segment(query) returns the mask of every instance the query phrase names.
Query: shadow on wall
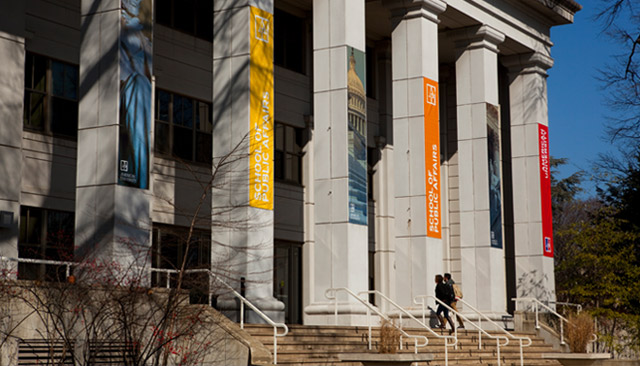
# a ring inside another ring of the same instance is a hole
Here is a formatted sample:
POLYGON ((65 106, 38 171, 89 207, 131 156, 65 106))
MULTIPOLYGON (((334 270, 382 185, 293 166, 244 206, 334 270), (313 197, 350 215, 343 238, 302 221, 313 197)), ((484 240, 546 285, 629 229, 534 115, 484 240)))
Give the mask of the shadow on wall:
POLYGON ((533 297, 543 302, 552 301, 554 300, 554 292, 549 289, 548 286, 549 280, 547 274, 541 273, 537 270, 532 270, 532 271, 523 273, 517 280, 517 291, 518 297, 533 297))

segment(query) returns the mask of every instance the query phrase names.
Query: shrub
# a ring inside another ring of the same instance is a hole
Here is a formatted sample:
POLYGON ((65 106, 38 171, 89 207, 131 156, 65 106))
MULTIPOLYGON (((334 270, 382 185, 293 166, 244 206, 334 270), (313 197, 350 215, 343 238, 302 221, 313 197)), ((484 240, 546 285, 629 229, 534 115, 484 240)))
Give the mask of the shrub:
POLYGON ((380 333, 380 340, 379 353, 388 353, 393 354, 397 353, 399 347, 400 337, 400 333, 399 329, 395 326, 393 322, 383 319, 381 326, 380 333))
POLYGON ((585 312, 578 314, 573 314, 568 317, 569 323, 566 328, 566 334, 567 342, 572 352, 581 353, 587 353, 587 345, 593 340, 594 328, 594 322, 592 316, 585 312))

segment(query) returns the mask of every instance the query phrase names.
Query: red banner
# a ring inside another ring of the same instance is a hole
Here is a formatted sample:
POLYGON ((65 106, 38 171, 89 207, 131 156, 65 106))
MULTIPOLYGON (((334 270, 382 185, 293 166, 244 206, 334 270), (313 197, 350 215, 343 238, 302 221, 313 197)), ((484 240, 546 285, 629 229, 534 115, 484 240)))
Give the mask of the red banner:
POLYGON ((542 223, 543 252, 545 257, 554 257, 552 218, 551 191, 551 180, 549 146, 548 127, 539 123, 538 127, 539 141, 540 182, 540 188, 542 223))

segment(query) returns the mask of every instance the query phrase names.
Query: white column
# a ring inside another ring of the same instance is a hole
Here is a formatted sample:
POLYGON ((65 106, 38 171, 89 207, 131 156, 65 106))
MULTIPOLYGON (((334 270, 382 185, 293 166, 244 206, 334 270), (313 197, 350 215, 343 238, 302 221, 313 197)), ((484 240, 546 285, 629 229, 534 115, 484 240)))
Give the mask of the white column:
POLYGON ((302 284, 303 288, 302 295, 302 305, 304 309, 313 302, 313 295, 315 292, 315 284, 313 281, 313 275, 315 272, 314 260, 315 246, 315 192, 313 188, 314 176, 314 148, 313 143, 314 139, 313 135, 314 127, 313 116, 305 116, 306 132, 308 135, 308 143, 303 147, 302 176, 302 182, 305 188, 304 193, 304 244, 302 250, 302 284))
MULTIPOLYGON (((119 0, 100 1, 96 0, 81 0, 82 41, 80 47, 80 96, 78 130, 75 230, 76 255, 81 259, 95 259, 109 263, 116 262, 128 269, 133 262, 141 266, 149 265, 150 233, 151 228, 150 213, 150 187, 136 188, 118 184, 118 172, 124 168, 119 161, 119 141, 125 127, 120 125, 121 113, 121 85, 120 76, 125 74, 120 65, 121 54, 120 39, 123 25, 121 15, 123 11, 119 0)), ((146 140, 152 137, 151 125, 152 93, 150 75, 144 75, 146 85, 138 84, 138 88, 147 88, 148 96, 135 101, 147 105, 147 121, 140 119, 139 123, 147 123, 146 140)), ((150 166, 150 142, 145 151, 150 166)), ((129 271, 122 275, 134 275, 129 271)), ((149 174, 147 169, 147 183, 149 174)))
POLYGON ((555 299, 555 289, 553 257, 544 256, 544 245, 541 202, 540 155, 539 144, 539 125, 548 126, 548 116, 546 70, 553 66, 553 59, 540 52, 507 57, 501 61, 509 68, 509 79, 511 150, 514 228, 515 277, 517 297, 535 297, 543 301, 555 299))
MULTIPOLYGON (((0 256, 18 258, 18 246, 20 207, 20 199, 22 168, 22 146, 25 55, 24 22, 25 6, 23 2, 7 2, 0 5, 0 23, 7 25, 0 32, 0 62, 3 66, 0 70, 0 100, 0 114, 3 120, 0 124, 0 175, 5 180, 0 187, 0 256)), ((6 268, 7 263, 0 263, 0 268, 6 268)))
POLYGON ((499 115, 497 45, 505 39, 504 35, 486 25, 454 30, 450 35, 456 43, 456 80, 460 210, 461 284, 464 290, 465 299, 480 310, 498 315, 506 312, 506 294, 505 263, 502 220, 502 192, 499 144, 499 115), (497 144, 497 169, 490 175, 490 129, 494 130, 493 137, 497 144), (499 216, 497 226, 492 227, 491 200, 495 201, 499 216), (493 187, 490 193, 490 179, 493 187))
MULTIPOLYGON (((356 169, 358 151, 366 153, 366 133, 365 56, 365 0, 313 0, 314 99, 314 139, 315 241, 312 254, 313 268, 310 279, 314 286, 311 302, 305 309, 305 324, 334 323, 333 310, 325 296, 325 291, 330 288, 345 287, 357 292, 368 290, 368 231, 366 217, 366 154, 363 169, 356 169)), ((338 299, 345 304, 340 309, 340 324, 364 324, 365 308, 341 292, 338 299)))
MULTIPOLYGON (((213 96, 213 170, 215 176, 212 189, 212 269, 239 292, 243 290, 247 299, 276 321, 284 321, 284 305, 273 297, 274 224, 273 201, 274 136, 273 129, 274 102, 273 83, 273 0, 246 0, 242 1, 214 1, 213 96)), ((238 304, 233 296, 223 295, 218 298, 218 306, 229 314, 237 316, 238 304)), ((264 322, 256 314, 247 310, 246 322, 264 322)))
POLYGON ((440 174, 433 180, 434 164, 439 172, 440 164, 439 143, 440 139, 437 95, 439 66, 437 16, 447 8, 445 2, 439 0, 399 1, 387 0, 382 3, 391 10, 393 28, 392 37, 393 128, 395 207, 396 298, 401 305, 410 306, 414 297, 420 295, 433 295, 435 286, 434 276, 444 271, 441 232, 441 199, 432 193, 433 187, 440 187, 440 174))
MULTIPOLYGON (((379 129, 380 136, 376 137, 376 143, 380 153, 380 159, 374 167, 373 185, 375 205, 375 241, 376 245, 374 258, 375 282, 375 289, 381 292, 390 298, 395 299, 396 295, 395 222, 394 216, 395 202, 395 181, 393 135, 393 108, 392 79, 392 53, 390 41, 379 41, 376 45, 376 58, 378 70, 377 77, 378 81, 379 129)), ((384 309, 389 305, 376 298, 376 304, 384 309)))

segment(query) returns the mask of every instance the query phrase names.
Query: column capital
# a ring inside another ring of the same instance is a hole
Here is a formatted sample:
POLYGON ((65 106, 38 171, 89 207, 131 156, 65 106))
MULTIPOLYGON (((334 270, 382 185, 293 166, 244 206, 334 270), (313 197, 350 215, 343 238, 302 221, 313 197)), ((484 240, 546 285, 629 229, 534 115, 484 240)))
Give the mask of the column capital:
POLYGON ((503 33, 488 25, 484 24, 485 25, 472 26, 453 30, 447 33, 447 37, 454 41, 456 48, 469 50, 479 48, 485 48, 494 52, 498 53, 499 51, 497 46, 505 40, 505 36, 503 33))
POLYGON ((536 73, 546 77, 547 75, 546 71, 553 66, 554 62, 553 58, 545 54, 538 52, 530 52, 532 53, 517 54, 501 58, 501 62, 506 68, 507 66, 510 75, 525 74, 536 73))
POLYGON ((438 15, 445 11, 447 4, 441 0, 382 0, 382 4, 391 11, 392 22, 394 23, 400 20, 412 19, 413 18, 423 17, 436 23, 439 23, 438 15))

